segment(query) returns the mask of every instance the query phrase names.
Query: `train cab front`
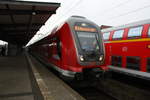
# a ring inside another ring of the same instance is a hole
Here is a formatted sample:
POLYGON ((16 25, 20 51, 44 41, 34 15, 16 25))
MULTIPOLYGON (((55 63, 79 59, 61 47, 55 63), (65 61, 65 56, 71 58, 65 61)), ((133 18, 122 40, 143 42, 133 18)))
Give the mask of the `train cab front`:
MULTIPOLYGON (((104 75, 104 73, 109 69, 105 66, 102 66, 102 65, 104 62, 104 47, 102 37, 100 34, 100 30, 99 29, 95 24, 86 22, 76 22, 74 28, 75 32, 74 33, 76 42, 77 52, 77 59, 79 64, 82 68, 82 73, 84 76, 85 78, 85 75, 90 75, 90 74, 96 78, 99 78, 104 75)), ((77 73, 76 76, 77 77, 81 76, 77 73)))

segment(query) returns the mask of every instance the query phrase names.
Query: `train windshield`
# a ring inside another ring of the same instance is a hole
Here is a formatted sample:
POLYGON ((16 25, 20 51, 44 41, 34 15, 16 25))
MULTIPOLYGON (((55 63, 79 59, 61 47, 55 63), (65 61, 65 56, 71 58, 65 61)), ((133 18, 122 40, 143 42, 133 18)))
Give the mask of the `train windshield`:
POLYGON ((82 50, 85 51, 99 51, 98 38, 97 40, 98 34, 97 33, 87 32, 77 32, 77 34, 80 44, 82 50))

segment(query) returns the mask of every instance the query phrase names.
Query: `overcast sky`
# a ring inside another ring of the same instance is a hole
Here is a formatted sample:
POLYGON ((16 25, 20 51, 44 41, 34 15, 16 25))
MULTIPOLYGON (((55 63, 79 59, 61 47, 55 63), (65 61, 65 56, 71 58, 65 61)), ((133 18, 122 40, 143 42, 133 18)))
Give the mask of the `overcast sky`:
POLYGON ((33 1, 41 1, 52 2, 56 2, 61 3, 61 7, 56 11, 56 14, 51 17, 50 18, 46 23, 45 26, 42 27, 39 32, 36 33, 40 35, 36 35, 36 37, 31 40, 34 41, 41 38, 46 35, 49 34, 53 27, 54 27, 59 24, 64 20, 70 16, 73 15, 85 16, 87 19, 91 20, 100 26, 101 25, 105 25, 116 26, 125 24, 137 21, 146 19, 150 19, 150 0, 31 0, 33 1))

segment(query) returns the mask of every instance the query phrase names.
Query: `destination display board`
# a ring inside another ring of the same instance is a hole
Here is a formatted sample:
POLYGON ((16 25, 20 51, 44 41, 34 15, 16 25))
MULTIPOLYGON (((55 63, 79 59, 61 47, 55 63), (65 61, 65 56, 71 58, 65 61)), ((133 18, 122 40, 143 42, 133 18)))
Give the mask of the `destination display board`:
POLYGON ((97 29, 94 27, 86 23, 76 23, 76 25, 74 27, 75 31, 79 31, 92 32, 97 32, 97 29))

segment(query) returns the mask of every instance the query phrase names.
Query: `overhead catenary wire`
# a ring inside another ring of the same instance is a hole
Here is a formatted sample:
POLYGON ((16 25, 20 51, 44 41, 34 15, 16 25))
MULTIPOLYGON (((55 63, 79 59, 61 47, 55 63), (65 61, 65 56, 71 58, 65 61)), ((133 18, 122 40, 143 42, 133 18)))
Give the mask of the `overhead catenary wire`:
MULTIPOLYGON (((60 21, 64 20, 62 19, 66 17, 67 18, 66 16, 70 15, 68 14, 72 12, 72 8, 73 9, 79 5, 83 0, 78 0, 78 1, 74 3, 70 6, 68 5, 70 7, 65 7, 68 9, 66 11, 61 14, 58 14, 61 16, 57 16, 57 18, 52 21, 54 22, 49 24, 49 25, 54 27, 59 24, 60 24, 60 21)), ((46 32, 49 33, 49 32, 50 31, 46 32)), ((46 36, 47 36, 47 35, 46 34, 46 36)))
POLYGON ((61 14, 59 14, 60 16, 55 19, 56 20, 52 22, 58 22, 64 18, 65 16, 69 15, 69 14, 72 10, 73 9, 78 6, 81 2, 83 0, 78 0, 78 1, 74 3, 70 6, 71 5, 67 5, 70 7, 66 7, 67 10, 61 14))
MULTIPOLYGON (((68 5, 66 5, 64 9, 66 10, 64 12, 62 9, 62 11, 57 18, 52 21, 53 22, 49 24, 50 27, 50 25, 54 26, 55 24, 55 26, 59 24, 58 22, 62 20, 63 18, 67 16, 73 11, 74 11, 73 9, 78 6, 81 5, 82 1, 83 0, 74 0, 76 1, 69 2, 68 5)), ((142 10, 150 7, 150 5, 146 5, 146 6, 141 7, 133 10, 133 9, 127 12, 119 12, 122 14, 117 14, 119 15, 115 14, 110 16, 105 17, 105 19, 101 22, 105 22, 105 23, 116 19, 120 17, 123 18, 121 17, 125 16, 138 12, 142 10)), ((131 3, 131 0, 125 0, 127 1, 123 1, 114 6, 107 9, 101 11, 100 13, 103 13, 99 16, 97 17, 102 18, 104 18, 104 16, 111 12, 115 9, 116 10, 121 7, 124 6, 124 7, 128 5, 125 4, 131 3)), ((46 35, 47 34, 50 32, 51 31, 48 31, 44 33, 46 33, 46 34, 43 34, 44 38, 46 35)), ((145 4, 147 4, 146 2, 145 4)), ((135 3, 135 0, 134 1, 135 3)))
POLYGON ((130 15, 128 14, 132 14, 138 12, 142 10, 150 7, 150 5, 146 5, 146 6, 141 7, 131 11, 124 13, 121 14, 113 17, 111 17, 107 19, 108 21, 113 20, 120 17, 130 15))
POLYGON ((107 13, 111 12, 113 8, 114 9, 115 9, 127 4, 128 2, 129 4, 129 1, 131 2, 133 0, 126 0, 126 1, 120 3, 115 6, 109 8, 105 10, 104 10, 101 12, 100 13, 104 14, 100 16, 103 16, 107 13))

